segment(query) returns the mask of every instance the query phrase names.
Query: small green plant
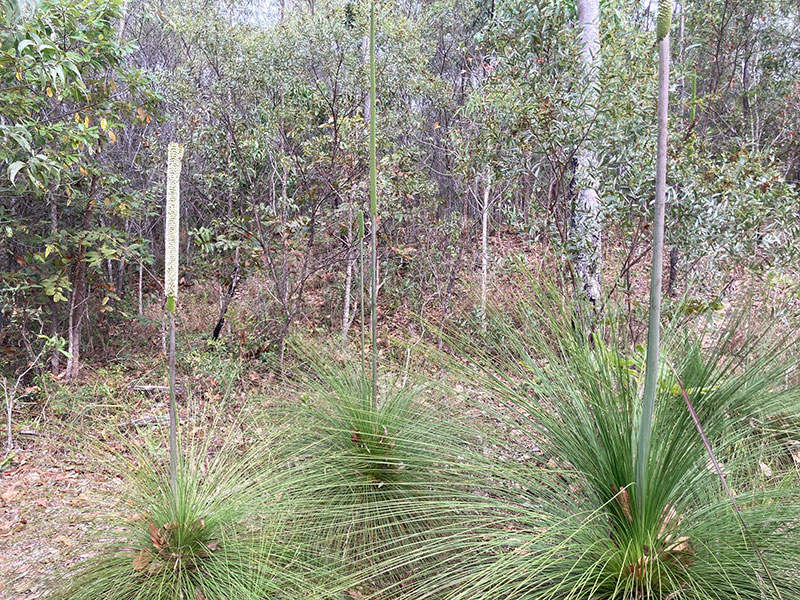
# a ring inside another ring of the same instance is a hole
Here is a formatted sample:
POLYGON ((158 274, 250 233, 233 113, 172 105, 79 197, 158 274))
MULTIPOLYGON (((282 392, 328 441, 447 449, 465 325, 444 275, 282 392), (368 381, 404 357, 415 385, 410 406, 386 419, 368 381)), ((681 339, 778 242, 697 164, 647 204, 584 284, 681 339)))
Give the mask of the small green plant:
POLYGON ((223 440, 220 447, 208 440, 214 439, 213 430, 204 432, 204 442, 184 446, 177 472, 177 495, 173 489, 168 465, 162 458, 162 450, 155 445, 144 451, 131 448, 134 458, 122 462, 130 494, 126 514, 112 519, 96 532, 99 542, 98 553, 79 566, 76 574, 56 596, 67 600, 175 600, 184 598, 211 600, 324 597, 325 590, 314 585, 327 578, 331 590, 336 590, 329 561, 309 558, 299 536, 289 526, 291 509, 283 492, 285 481, 280 469, 269 461, 262 443, 277 448, 278 436, 268 434, 250 451, 242 452, 236 440, 223 440))
POLYGON ((474 475, 460 465, 458 457, 471 455, 455 425, 437 418, 423 400, 425 389, 419 386, 383 379, 379 405, 372 404, 372 378, 363 372, 357 358, 343 362, 318 354, 309 359, 311 375, 305 385, 304 402, 299 425, 303 432, 300 452, 309 458, 301 468, 299 496, 306 498, 301 522, 326 546, 333 548, 350 564, 353 571, 363 569, 385 581, 413 572, 421 558, 408 551, 439 535, 442 528, 458 514, 460 491, 474 475))

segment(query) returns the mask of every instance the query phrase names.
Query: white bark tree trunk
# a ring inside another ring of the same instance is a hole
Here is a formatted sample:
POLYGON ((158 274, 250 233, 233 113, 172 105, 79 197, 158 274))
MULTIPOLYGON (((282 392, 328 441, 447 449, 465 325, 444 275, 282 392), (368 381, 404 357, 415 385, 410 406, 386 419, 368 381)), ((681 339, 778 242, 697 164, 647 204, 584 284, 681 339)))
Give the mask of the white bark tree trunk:
POLYGON ((488 264, 489 260, 488 241, 488 222, 492 180, 491 179, 491 171, 487 168, 484 184, 483 197, 483 202, 481 208, 481 234, 482 244, 481 267, 481 299, 480 312, 482 327, 485 332, 486 330, 487 283, 488 277, 488 264))
MULTIPOLYGON (((598 191, 597 158, 589 135, 576 155, 575 180, 576 197, 574 201, 572 230, 576 272, 580 280, 581 287, 579 296, 590 303, 594 311, 600 310, 602 287, 602 208, 598 191)), ((578 0, 578 17, 580 29, 581 57, 587 90, 583 110, 583 116, 587 127, 591 127, 597 115, 598 85, 598 75, 600 63, 599 0, 578 0)))
POLYGON ((344 289, 342 324, 342 338, 346 341, 352 319, 351 316, 351 293, 354 265, 353 242, 353 206, 351 202, 348 206, 347 217, 347 233, 346 242, 347 246, 346 257, 346 269, 344 289))

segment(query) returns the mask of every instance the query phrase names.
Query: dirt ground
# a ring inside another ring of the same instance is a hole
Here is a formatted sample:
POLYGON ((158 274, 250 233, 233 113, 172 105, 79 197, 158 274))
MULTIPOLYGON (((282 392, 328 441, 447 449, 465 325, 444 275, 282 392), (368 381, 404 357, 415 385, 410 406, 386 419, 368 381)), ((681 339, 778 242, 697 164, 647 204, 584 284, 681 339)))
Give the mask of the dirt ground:
POLYGON ((19 435, 12 467, 0 474, 0 600, 24 600, 44 597, 48 580, 63 574, 73 562, 87 556, 91 550, 83 544, 88 531, 97 526, 101 516, 97 508, 113 505, 122 487, 122 480, 115 474, 97 467, 96 462, 77 447, 69 447, 66 441, 42 435, 32 436, 19 435))

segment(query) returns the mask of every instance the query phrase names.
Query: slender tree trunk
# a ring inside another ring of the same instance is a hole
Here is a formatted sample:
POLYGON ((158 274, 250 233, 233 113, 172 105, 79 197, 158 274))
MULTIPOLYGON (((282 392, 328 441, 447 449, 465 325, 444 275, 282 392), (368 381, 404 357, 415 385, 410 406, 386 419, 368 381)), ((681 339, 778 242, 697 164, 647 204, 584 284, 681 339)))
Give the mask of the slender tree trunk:
POLYGON ((143 313, 143 263, 140 258, 138 265, 138 277, 137 304, 138 316, 142 317, 143 313))
POLYGON ((129 7, 129 0, 123 0, 120 10, 120 19, 119 24, 117 30, 117 41, 122 42, 124 38, 127 22, 129 7))
MULTIPOLYGON (((125 280, 125 272, 127 261, 124 255, 118 260, 117 271, 116 291, 119 296, 123 295, 125 280)), ((130 232, 131 226, 129 218, 125 220, 125 229, 126 237, 130 232)))
MULTIPOLYGON (((69 380, 76 376, 80 368, 80 357, 81 335, 83 320, 87 310, 87 296, 86 292, 87 280, 85 257, 86 247, 81 245, 77 253, 74 279, 70 305, 68 348, 69 354, 64 379, 69 380)), ((83 225, 84 233, 90 229, 97 187, 97 180, 96 176, 91 179, 88 204, 84 212, 83 225)))
POLYGON ((351 321, 351 290, 352 284, 354 263, 353 248, 353 207, 352 202, 348 204, 347 219, 347 232, 346 243, 347 247, 346 254, 346 269, 344 289, 342 324, 342 335, 343 341, 346 340, 351 321))
MULTIPOLYGON (((592 136, 587 134, 587 138, 577 151, 575 170, 575 185, 576 193, 571 224, 575 257, 575 269, 580 282, 579 300, 588 302, 594 314, 600 310, 602 287, 602 209, 598 191, 597 171, 599 167, 596 155, 592 147, 592 136)), ((581 58, 585 84, 587 90, 583 111, 586 127, 591 129, 597 113, 598 89, 598 75, 600 59, 599 12, 599 0, 578 0, 578 17, 580 28, 581 58)), ((592 331, 595 314, 587 316, 587 331, 592 331)))
POLYGON ((232 275, 230 284, 226 293, 221 298, 217 322, 212 333, 212 340, 218 339, 225 321, 225 317, 230 304, 236 292, 240 278, 239 273, 240 269, 239 256, 239 248, 237 247, 235 251, 234 260, 234 269, 232 275))
POLYGON ((487 288, 489 255, 488 246, 488 225, 490 198, 492 181, 491 180, 491 171, 487 167, 485 178, 483 194, 483 203, 481 209, 481 238, 482 242, 481 265, 481 298, 480 311, 482 327, 485 332, 487 327, 486 320, 487 288))
MULTIPOLYGON (((52 339, 58 334, 58 304, 51 298, 50 303, 51 316, 50 317, 50 329, 49 334, 52 339)), ((51 195, 50 200, 51 234, 55 235, 58 230, 58 213, 56 199, 51 195)), ((60 354, 58 350, 54 349, 51 354, 50 359, 50 369, 52 374, 57 374, 60 367, 60 354)))
POLYGON ((677 280, 679 259, 680 255, 677 247, 672 246, 669 251, 669 257, 668 274, 666 292, 668 296, 674 296, 675 292, 675 285, 677 280))

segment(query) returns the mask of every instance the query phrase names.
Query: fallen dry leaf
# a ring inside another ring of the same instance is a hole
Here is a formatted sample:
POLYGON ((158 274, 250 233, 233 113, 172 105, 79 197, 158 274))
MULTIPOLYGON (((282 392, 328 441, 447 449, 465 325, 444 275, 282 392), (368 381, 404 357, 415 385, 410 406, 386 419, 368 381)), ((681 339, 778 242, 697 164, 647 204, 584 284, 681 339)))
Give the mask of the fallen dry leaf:
POLYGON ((142 548, 140 552, 134 559, 132 564, 134 571, 141 571, 145 569, 150 564, 152 559, 150 551, 146 548, 142 548))

